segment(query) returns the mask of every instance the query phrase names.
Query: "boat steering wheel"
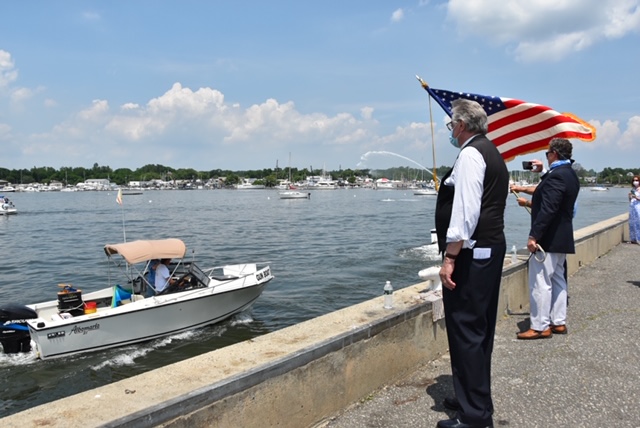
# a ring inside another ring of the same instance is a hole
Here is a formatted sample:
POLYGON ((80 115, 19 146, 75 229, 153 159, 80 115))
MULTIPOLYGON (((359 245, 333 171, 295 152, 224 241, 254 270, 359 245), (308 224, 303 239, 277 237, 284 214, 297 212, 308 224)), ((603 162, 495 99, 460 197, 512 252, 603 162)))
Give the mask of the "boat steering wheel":
POLYGON ((179 289, 179 288, 183 288, 186 284, 191 282, 192 278, 192 277, 191 273, 185 273, 185 274, 178 278, 175 283, 174 286, 175 287, 179 289))

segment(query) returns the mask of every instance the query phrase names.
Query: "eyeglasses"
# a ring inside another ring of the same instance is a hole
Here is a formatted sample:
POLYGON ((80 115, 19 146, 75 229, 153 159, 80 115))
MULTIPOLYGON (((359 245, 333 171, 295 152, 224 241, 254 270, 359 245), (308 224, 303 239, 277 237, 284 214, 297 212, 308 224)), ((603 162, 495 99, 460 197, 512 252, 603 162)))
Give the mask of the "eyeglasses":
POLYGON ((456 125, 457 121, 450 121, 446 126, 449 131, 452 131, 455 126, 455 123, 456 125))
POLYGON ((546 157, 547 156, 552 153, 556 153, 555 152, 554 150, 550 150, 550 151, 545 152, 546 157))

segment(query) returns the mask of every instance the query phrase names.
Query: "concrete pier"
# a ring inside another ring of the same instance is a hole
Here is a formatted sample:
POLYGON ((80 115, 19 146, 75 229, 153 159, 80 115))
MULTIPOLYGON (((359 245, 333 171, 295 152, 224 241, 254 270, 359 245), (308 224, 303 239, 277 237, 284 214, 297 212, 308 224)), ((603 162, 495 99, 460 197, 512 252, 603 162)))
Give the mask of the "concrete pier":
MULTIPOLYGON (((438 317, 438 299, 423 292, 431 285, 426 282, 394 292, 394 309, 384 310, 381 297, 279 331, 13 415, 0 420, 2 427, 84 427, 93 426, 124 427, 162 426, 169 427, 305 427, 317 425, 359 427, 404 427, 435 426, 435 421, 448 417, 437 406, 450 387, 444 320, 438 317), (411 396, 395 399, 384 395, 396 387, 410 392, 411 396), (412 403, 422 403, 415 410, 406 406, 412 403)), ((625 406, 631 396, 636 403, 640 395, 629 383, 628 358, 606 373, 607 380, 599 381, 603 373, 596 371, 596 361, 611 361, 615 354, 605 339, 616 334, 615 346, 628 350, 635 346, 635 362, 632 369, 637 370, 638 346, 633 338, 628 345, 619 335, 636 330, 638 318, 638 285, 629 282, 637 270, 632 264, 640 253, 640 245, 620 245, 628 232, 627 215, 621 215, 576 232, 577 253, 567 261, 570 275, 614 249, 611 254, 575 274, 591 281, 586 291, 581 289, 582 280, 570 279, 569 335, 544 341, 515 342, 516 323, 524 323, 529 302, 525 260, 505 265, 499 307, 500 321, 496 339, 495 374, 500 373, 499 367, 512 367, 515 375, 505 380, 513 399, 526 409, 534 398, 533 418, 525 425, 509 413, 502 419, 500 401, 496 396, 496 421, 503 420, 512 426, 639 426, 637 411, 629 407, 618 421, 632 414, 635 425, 589 425, 589 417, 578 423, 546 423, 548 419, 535 419, 535 413, 570 421, 579 412, 561 410, 581 403, 582 394, 603 383, 613 383, 616 375, 622 375, 624 397, 615 396, 616 402, 625 406), (609 312, 619 313, 618 322, 633 316, 630 329, 615 330, 611 324, 599 333, 600 346, 592 349, 589 317, 605 318, 609 312), (574 320, 588 292, 594 293, 596 312, 574 320), (552 346, 563 341, 578 344, 567 360, 555 360, 561 353, 552 346), (612 276, 607 284, 592 283, 602 274, 612 276), (610 284, 616 284, 617 299, 609 299, 610 284), (550 376, 535 376, 542 371, 550 376), (618 260, 630 256, 633 260, 618 260)), ((587 400, 585 410, 597 403, 587 400)), ((498 393, 499 379, 493 389, 498 393)))

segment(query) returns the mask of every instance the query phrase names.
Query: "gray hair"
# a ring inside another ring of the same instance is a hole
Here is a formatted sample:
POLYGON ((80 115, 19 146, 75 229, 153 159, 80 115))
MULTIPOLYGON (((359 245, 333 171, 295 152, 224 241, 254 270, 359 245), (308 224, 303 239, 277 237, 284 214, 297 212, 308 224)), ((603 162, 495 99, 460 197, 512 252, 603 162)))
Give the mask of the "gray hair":
POLYGON ((554 138, 550 141, 549 150, 555 151, 561 159, 571 159, 572 155, 572 146, 571 142, 567 139, 558 138, 554 138))
POLYGON ((452 122, 461 121, 465 123, 467 132, 478 133, 486 134, 488 131, 488 123, 487 114, 478 102, 460 98, 452 102, 452 122))

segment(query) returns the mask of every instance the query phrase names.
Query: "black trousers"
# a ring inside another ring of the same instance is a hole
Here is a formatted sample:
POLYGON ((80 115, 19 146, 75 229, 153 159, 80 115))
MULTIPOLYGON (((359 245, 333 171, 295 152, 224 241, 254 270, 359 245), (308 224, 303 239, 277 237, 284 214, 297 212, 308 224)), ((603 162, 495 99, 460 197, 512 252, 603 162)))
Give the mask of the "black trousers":
POLYGON ((474 258, 474 249, 463 249, 456 260, 452 280, 457 284, 454 290, 443 289, 443 299, 448 340, 449 344, 454 391, 460 403, 459 419, 466 424, 492 425, 493 405, 491 395, 491 363, 497 314, 497 309, 502 270, 506 249, 506 244, 483 247, 491 250, 489 258, 474 258))

